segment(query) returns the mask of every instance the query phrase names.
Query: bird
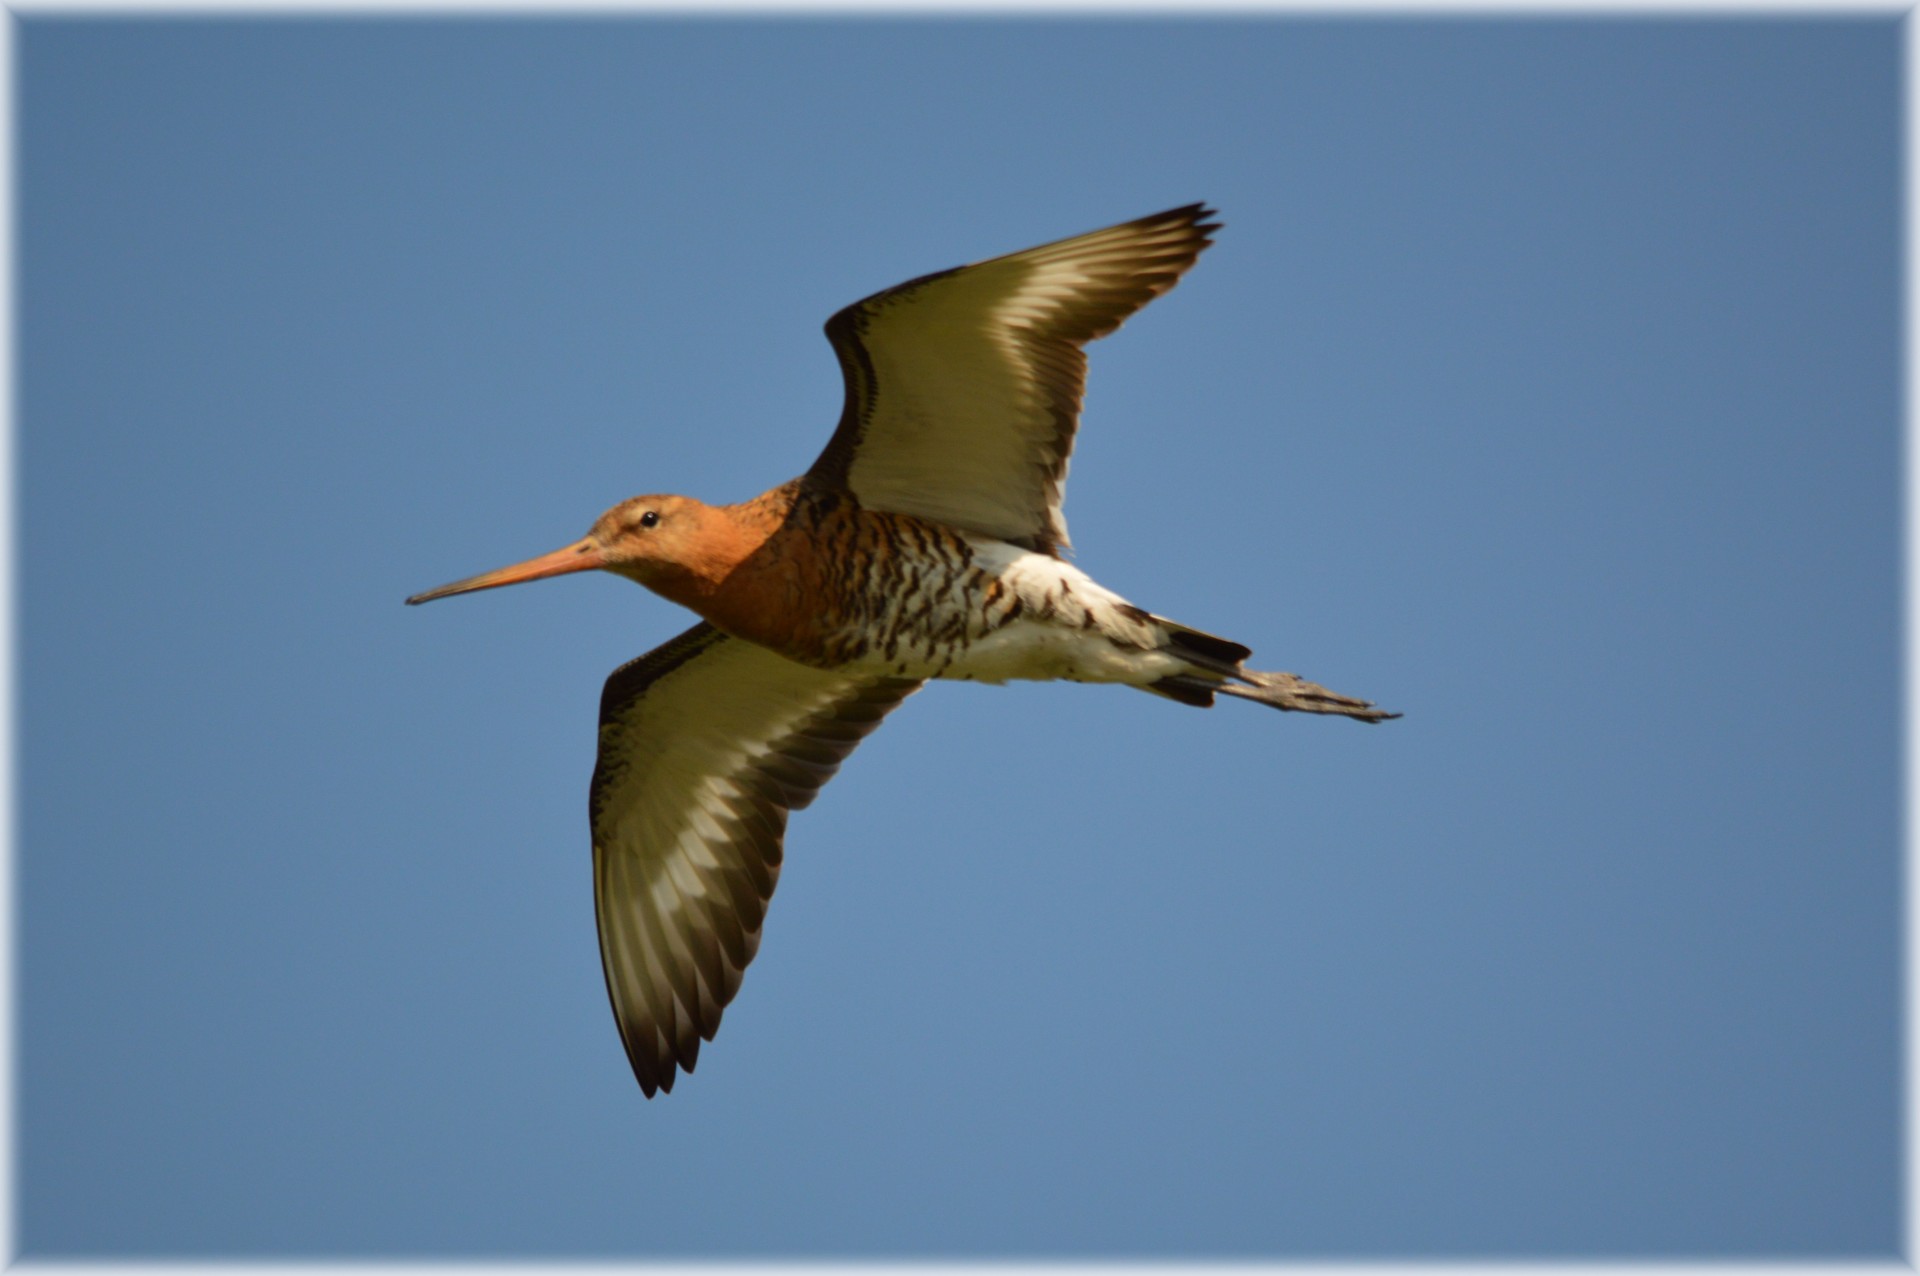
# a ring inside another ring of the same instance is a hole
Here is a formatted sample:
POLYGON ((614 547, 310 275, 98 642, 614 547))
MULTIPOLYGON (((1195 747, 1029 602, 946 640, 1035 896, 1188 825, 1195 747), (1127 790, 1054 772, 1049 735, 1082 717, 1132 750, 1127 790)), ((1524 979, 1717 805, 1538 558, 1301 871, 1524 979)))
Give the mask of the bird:
POLYGON ((616 670, 603 686, 589 799, 596 915, 605 986, 632 1072, 649 1100, 692 1071, 755 955, 781 866, 788 813, 806 807, 864 737, 926 681, 1064 680, 1127 685, 1188 706, 1211 707, 1217 695, 1371 723, 1398 716, 1291 674, 1247 669, 1250 648, 1139 608, 1071 564, 1062 503, 1087 372, 1084 344, 1107 334, 1182 278, 1221 227, 1212 208, 1197 203, 907 281, 837 311, 825 326, 846 383, 842 416, 807 473, 738 504, 714 506, 683 495, 638 495, 606 510, 582 539, 542 556, 410 596, 408 605, 591 569, 625 577, 698 614, 700 623, 616 670))

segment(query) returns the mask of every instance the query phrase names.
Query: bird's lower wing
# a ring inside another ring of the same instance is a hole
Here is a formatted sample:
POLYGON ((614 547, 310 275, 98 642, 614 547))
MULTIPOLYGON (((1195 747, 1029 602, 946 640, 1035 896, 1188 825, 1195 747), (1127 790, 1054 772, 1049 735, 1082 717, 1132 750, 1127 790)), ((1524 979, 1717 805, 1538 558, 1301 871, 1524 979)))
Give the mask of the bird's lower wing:
POLYGON ((920 682, 909 680, 860 680, 804 666, 703 623, 613 673, 602 694, 598 756, 590 797, 599 937, 608 992, 631 1064, 646 1095, 671 1088, 678 1068, 693 1070, 702 1038, 710 1040, 758 945, 764 914, 779 874, 787 811, 806 806, 859 741, 920 682))

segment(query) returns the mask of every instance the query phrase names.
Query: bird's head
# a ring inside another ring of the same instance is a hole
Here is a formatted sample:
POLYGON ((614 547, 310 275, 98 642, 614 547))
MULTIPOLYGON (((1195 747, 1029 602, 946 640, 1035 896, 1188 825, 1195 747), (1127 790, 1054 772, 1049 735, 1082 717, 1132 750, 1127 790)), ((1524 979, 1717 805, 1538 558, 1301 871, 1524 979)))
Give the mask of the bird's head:
POLYGON ((585 538, 540 557, 458 581, 409 597, 407 604, 422 603, 444 597, 587 570, 605 570, 626 577, 677 600, 693 582, 706 579, 722 566, 716 558, 730 541, 723 511, 691 498, 673 495, 646 495, 625 500, 601 515, 585 538))

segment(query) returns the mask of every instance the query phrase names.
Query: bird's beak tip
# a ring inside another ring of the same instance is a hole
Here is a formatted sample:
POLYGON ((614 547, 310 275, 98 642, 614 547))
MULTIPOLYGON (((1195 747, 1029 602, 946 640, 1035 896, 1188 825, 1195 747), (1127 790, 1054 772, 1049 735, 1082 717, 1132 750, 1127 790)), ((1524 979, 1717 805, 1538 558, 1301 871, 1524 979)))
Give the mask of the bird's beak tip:
POLYGON ((444 597, 554 576, 600 568, 605 565, 605 558, 598 545, 589 538, 532 560, 458 581, 408 597, 404 602, 410 607, 444 597))

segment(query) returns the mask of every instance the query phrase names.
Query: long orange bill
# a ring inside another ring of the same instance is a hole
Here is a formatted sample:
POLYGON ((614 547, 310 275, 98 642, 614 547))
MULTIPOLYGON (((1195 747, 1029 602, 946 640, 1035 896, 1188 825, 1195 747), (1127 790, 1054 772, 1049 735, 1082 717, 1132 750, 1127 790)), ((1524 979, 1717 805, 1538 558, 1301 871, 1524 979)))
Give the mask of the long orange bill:
POLYGON ((407 605, 419 604, 449 596, 604 567, 605 560, 600 546, 590 537, 551 553, 517 564, 454 582, 407 598, 407 605))

